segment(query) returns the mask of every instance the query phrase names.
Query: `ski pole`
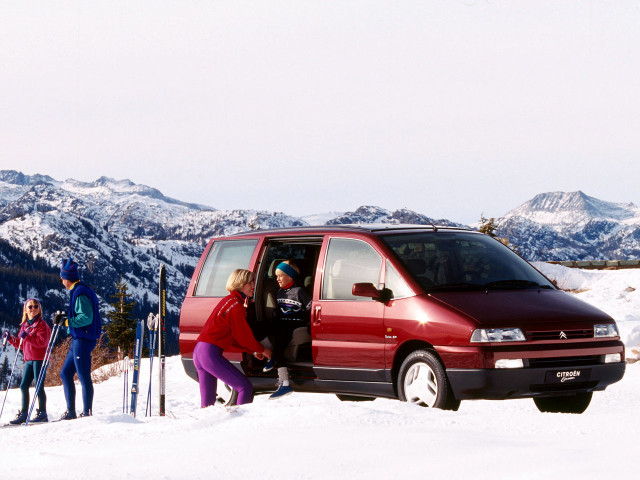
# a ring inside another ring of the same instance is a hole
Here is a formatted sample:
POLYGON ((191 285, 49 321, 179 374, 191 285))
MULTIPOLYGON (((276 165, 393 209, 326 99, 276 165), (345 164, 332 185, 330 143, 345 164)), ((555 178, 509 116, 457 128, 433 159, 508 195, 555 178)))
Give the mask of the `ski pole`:
POLYGON ((158 317, 150 313, 147 321, 149 329, 152 333, 150 339, 150 352, 149 356, 150 360, 150 376, 148 392, 146 408, 145 416, 151 416, 151 403, 152 381, 153 360, 154 356, 158 327, 158 317))
POLYGON ((46 350, 45 355, 41 369, 37 379, 35 387, 35 391, 28 413, 25 423, 26 426, 28 426, 31 416, 38 394, 39 390, 42 386, 46 377, 46 374, 52 351, 55 342, 59 331, 59 324, 55 324, 46 350))
POLYGON ((19 345, 16 351, 16 353, 13 365, 5 394, 3 402, 2 407, 0 410, 0 418, 1 418, 4 408, 9 389, 10 388, 13 377, 14 372, 18 357, 18 355, 21 349, 22 345, 22 339, 20 339, 19 345))
POLYGON ((4 353, 6 349, 6 345, 8 340, 9 334, 8 330, 5 330, 2 335, 2 352, 0 355, 0 359, 2 358, 2 354, 4 353))
POLYGON ((123 413, 127 412, 129 406, 128 399, 128 379, 130 360, 128 356, 125 356, 123 360, 123 377, 124 383, 123 388, 124 386, 123 401, 123 413))

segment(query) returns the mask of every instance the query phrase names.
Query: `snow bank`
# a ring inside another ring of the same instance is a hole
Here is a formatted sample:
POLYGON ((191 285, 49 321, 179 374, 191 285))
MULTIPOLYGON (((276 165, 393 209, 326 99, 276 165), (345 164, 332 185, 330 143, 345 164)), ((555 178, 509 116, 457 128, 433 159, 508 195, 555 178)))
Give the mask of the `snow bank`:
MULTIPOLYGON (((462 402, 459 412, 431 410, 391 400, 357 403, 341 402, 333 395, 295 393, 276 402, 259 395, 253 404, 242 406, 236 414, 217 407, 199 409, 198 385, 184 374, 179 357, 170 357, 167 363, 167 417, 156 416, 157 398, 153 397, 154 416, 143 417, 148 383, 148 360, 143 364, 138 418, 122 413, 123 378, 118 376, 96 386, 94 417, 31 427, 3 428, 0 438, 0 452, 4 460, 2 479, 110 479, 114 478, 213 479, 231 480, 253 478, 285 480, 318 479, 460 478, 467 476, 478 479, 563 479, 570 478, 597 479, 636 474, 636 440, 640 425, 637 408, 640 391, 640 365, 630 365, 624 380, 595 395, 590 407, 583 415, 541 414, 530 400, 462 402)), ((65 410, 61 386, 47 389, 49 412, 54 418, 65 410)), ((19 390, 10 390, 3 422, 18 408, 19 390)))

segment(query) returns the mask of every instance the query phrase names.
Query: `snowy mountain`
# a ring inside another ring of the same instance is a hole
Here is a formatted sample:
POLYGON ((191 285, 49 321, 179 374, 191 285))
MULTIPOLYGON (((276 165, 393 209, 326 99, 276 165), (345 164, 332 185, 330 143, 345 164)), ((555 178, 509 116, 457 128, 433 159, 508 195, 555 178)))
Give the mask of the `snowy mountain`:
POLYGON ((428 225, 432 224, 444 226, 454 226, 465 227, 464 225, 458 224, 445 219, 433 219, 421 214, 405 209, 396 210, 392 212, 375 206, 361 206, 353 212, 347 212, 326 220, 326 225, 357 224, 424 224, 428 225))
MULTIPOLYGON (((62 257, 72 257, 83 266, 82 278, 97 289, 103 300, 103 305, 111 301, 115 283, 122 277, 126 281, 133 300, 138 303, 137 315, 146 317, 147 312, 157 309, 157 273, 161 263, 167 264, 168 300, 168 325, 177 333, 179 307, 196 264, 208 239, 214 236, 230 234, 255 228, 270 228, 306 224, 299 219, 280 213, 238 210, 225 212, 199 205, 189 204, 164 196, 158 190, 126 180, 115 180, 104 177, 89 183, 68 180, 61 182, 42 175, 27 176, 15 171, 0 171, 0 241, 0 256, 3 275, 0 279, 0 300, 5 307, 0 314, 0 322, 14 323, 20 314, 21 302, 28 296, 40 297, 53 309, 63 308, 67 294, 60 288, 57 274, 62 257), (36 284, 34 279, 25 278, 38 260, 48 267, 46 279, 36 284)), ((178 344, 170 341, 170 347, 178 344)))
POLYGON ((580 191, 571 193, 553 192, 540 194, 496 220, 498 236, 508 238, 511 243, 518 246, 521 254, 528 260, 586 260, 639 258, 640 254, 640 208, 631 203, 620 204, 603 201, 589 196, 580 191))

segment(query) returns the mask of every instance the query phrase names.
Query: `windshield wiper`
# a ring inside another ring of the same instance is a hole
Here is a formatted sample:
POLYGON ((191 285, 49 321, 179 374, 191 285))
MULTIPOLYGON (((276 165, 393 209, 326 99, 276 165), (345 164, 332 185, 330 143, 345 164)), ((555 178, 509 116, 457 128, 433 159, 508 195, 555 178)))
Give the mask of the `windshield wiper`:
POLYGON ((484 284, 484 288, 522 288, 520 289, 529 288, 536 288, 551 289, 552 287, 548 285, 542 285, 534 281, 526 280, 511 279, 507 280, 494 281, 484 284))
POLYGON ((441 290, 474 290, 483 289, 484 287, 483 285, 468 283, 450 283, 448 284, 443 284, 431 286, 427 288, 428 291, 441 290))

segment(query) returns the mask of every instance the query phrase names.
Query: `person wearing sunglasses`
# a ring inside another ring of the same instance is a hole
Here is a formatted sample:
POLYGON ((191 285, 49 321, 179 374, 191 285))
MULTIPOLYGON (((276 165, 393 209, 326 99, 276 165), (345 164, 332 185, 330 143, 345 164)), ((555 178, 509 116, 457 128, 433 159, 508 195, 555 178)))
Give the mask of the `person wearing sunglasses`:
MULTIPOLYGON (((26 423, 29 408, 30 398, 29 389, 32 383, 37 382, 43 363, 51 333, 51 327, 43 320, 41 305, 38 300, 31 298, 24 303, 21 326, 17 337, 11 336, 7 340, 17 349, 22 341, 23 356, 25 363, 20 388, 22 395, 22 407, 14 419, 8 423, 15 425, 26 423)), ((46 396, 43 382, 37 394, 38 406, 35 417, 29 423, 36 423, 49 422, 46 410, 46 396)))

